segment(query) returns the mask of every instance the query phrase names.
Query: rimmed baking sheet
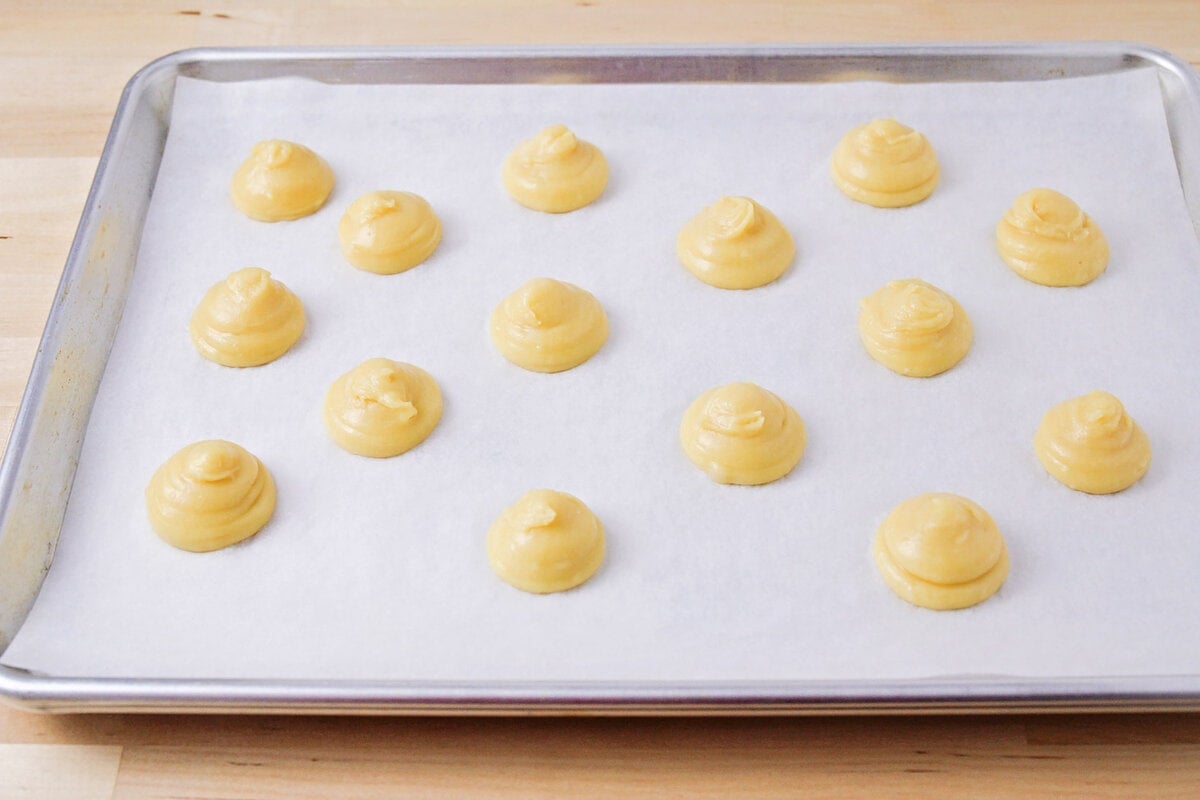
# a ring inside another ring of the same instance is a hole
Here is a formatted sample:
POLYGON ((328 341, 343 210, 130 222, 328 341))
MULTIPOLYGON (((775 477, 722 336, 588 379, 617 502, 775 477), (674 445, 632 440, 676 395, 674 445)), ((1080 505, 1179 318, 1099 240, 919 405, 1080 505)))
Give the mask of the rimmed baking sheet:
POLYGON ((1186 567, 1200 553, 1182 523, 1200 432, 1170 425, 1197 372, 1187 347, 1198 256, 1155 69, 1031 83, 904 85, 862 82, 830 85, 336 86, 307 82, 181 81, 134 279, 91 420, 53 570, 3 663, 55 678, 176 681, 360 681, 414 687, 456 684, 498 688, 516 681, 560 700, 564 683, 598 699, 607 685, 688 693, 719 685, 835 687, 944 686, 946 702, 963 680, 978 690, 1175 675, 1173 686, 1196 675, 1200 635, 1188 615, 1161 611, 1198 606, 1186 567), (972 611, 937 615, 900 604, 877 580, 866 552, 874 527, 894 502, 925 490, 955 490, 978 499, 997 517, 1013 551, 1014 574, 998 598, 972 611), (200 558, 170 550, 150 536, 141 514, 142 478, 178 445, 214 435, 241 441, 265 459, 282 487, 279 516, 261 536, 233 550, 200 558), (680 412, 700 389, 731 379, 754 379, 790 399, 809 423, 811 446, 798 472, 770 488, 745 489, 711 486, 678 452, 674 432, 680 412), (560 597, 527 597, 493 579, 482 556, 480 534, 497 511, 533 485, 553 485, 584 497, 609 527, 611 560, 589 585, 560 597), (447 420, 424 447, 390 463, 353 459, 332 447, 319 427, 319 400, 329 379, 375 353, 415 361, 439 375, 448 399, 447 420), (1036 468, 1027 439, 1048 404, 1101 385, 1123 397, 1157 446, 1148 479, 1117 498, 1087 498, 1058 487, 1036 468), (199 292, 233 268, 251 263, 269 267, 298 292, 310 310, 310 329, 294 353, 261 370, 225 371, 194 358, 181 326, 199 292), (930 382, 899 379, 864 357, 853 330, 857 300, 885 280, 917 274, 953 292, 976 320, 976 347, 959 368, 930 382), (489 349, 482 320, 503 294, 539 273, 587 285, 609 308, 614 338, 593 362, 557 377, 519 373, 489 349), (1096 215, 1113 243, 1113 267, 1087 290, 1052 291, 1019 281, 993 256, 990 228, 1013 196, 1034 184, 1061 187, 1096 215), (729 193, 751 194, 775 210, 798 238, 795 266, 778 284, 741 294, 701 286, 673 262, 673 233, 699 206, 729 193), (943 164, 943 184, 927 203, 894 213, 850 204, 827 181, 827 152, 851 123, 883 113, 903 118, 931 135, 943 164), (574 215, 547 217, 516 207, 499 189, 495 168, 512 142, 556 118, 605 147, 615 172, 603 201, 574 215), (446 243, 428 264, 394 279, 358 274, 341 262, 332 232, 342 208, 361 191, 384 186, 416 190, 429 198, 447 225, 446 243), (227 173, 254 140, 275 134, 311 144, 333 163, 340 185, 328 208, 304 221, 271 227, 247 222, 223 202, 227 173))

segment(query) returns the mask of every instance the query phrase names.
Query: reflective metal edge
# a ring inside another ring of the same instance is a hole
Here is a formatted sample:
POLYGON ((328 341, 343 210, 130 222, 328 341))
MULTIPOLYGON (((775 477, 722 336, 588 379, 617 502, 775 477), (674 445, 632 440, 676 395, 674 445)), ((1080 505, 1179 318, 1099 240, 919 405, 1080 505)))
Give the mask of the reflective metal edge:
POLYGON ((98 165, 35 358, 0 471, 0 608, 0 654, 6 648, 31 607, 52 560, 88 418, 123 309, 165 136, 174 73, 144 69, 126 85, 98 165))
MULTIPOLYGON (((333 83, 423 82, 427 83, 596 82, 737 82, 883 80, 896 82, 1047 79, 1105 73, 1144 66, 1157 67, 1182 186, 1200 236, 1200 80, 1190 66, 1164 51, 1138 44, 1103 42, 987 44, 465 48, 431 47, 381 48, 198 49, 176 52, 146 65, 125 86, 65 267, 0 472, 0 614, 0 655, 27 615, 51 561, 89 413, 120 318, 167 129, 175 78, 180 75, 226 81, 296 75, 333 83)), ((671 714, 971 712, 1200 710, 1200 675, 1054 679, 991 677, 880 681, 613 683, 609 682, 451 683, 57 678, 0 666, 0 699, 28 710, 63 712, 179 712, 424 714, 671 714)))
POLYGON ((323 681, 62 679, 27 676, 19 692, 6 699, 26 709, 62 712, 204 712, 401 714, 735 714, 776 712, 794 714, 848 714, 906 712, 939 713, 1061 711, 1135 711, 1200 710, 1200 676, 1076 679, 964 678, 902 681, 717 682, 646 683, 636 682, 339 682, 323 681))

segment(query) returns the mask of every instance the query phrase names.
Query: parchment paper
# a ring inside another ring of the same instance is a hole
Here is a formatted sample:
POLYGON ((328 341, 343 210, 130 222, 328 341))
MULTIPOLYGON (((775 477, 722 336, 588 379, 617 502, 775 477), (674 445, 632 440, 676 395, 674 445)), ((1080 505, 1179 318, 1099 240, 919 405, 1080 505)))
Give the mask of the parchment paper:
POLYGON ((1194 403, 1200 380, 1200 251, 1182 199, 1154 72, 1033 83, 915 85, 329 86, 295 80, 223 84, 181 79, 133 286, 91 421, 55 562, 34 609, 3 662, 63 676, 433 679, 882 679, 947 675, 1102 676, 1196 673, 1200 666, 1199 434, 1194 403), (897 502, 926 490, 964 493, 992 512, 1011 548, 1012 574, 998 596, 971 610, 939 614, 905 604, 884 587, 868 554, 875 527, 897 502), (204 438, 230 438, 262 457, 279 484, 278 513, 258 536, 229 550, 200 556, 171 549, 150 532, 142 492, 155 468, 182 445, 204 438), (754 380, 790 401, 808 423, 809 449, 792 476, 762 488, 716 486, 686 460, 676 440, 681 412, 702 389, 733 380, 754 380), (607 564, 581 589, 553 596, 525 595, 492 576, 482 547, 487 526, 503 508, 534 486, 574 492, 604 520, 610 542, 607 564), (345 454, 324 435, 319 407, 332 379, 376 354, 413 362, 435 374, 447 399, 441 427, 412 453, 382 462, 345 454), (1120 495, 1096 498, 1068 490, 1044 474, 1031 450, 1032 433, 1050 405, 1095 388, 1115 392, 1150 435, 1155 459, 1145 480, 1120 495), (865 356, 855 331, 858 300, 891 278, 922 277, 954 294, 975 321, 975 345, 961 365, 933 380, 899 378, 865 356), (310 326, 292 353, 261 369, 229 370, 202 360, 190 346, 186 320, 207 287, 242 265, 265 266, 303 298, 310 326), (491 308, 526 279, 543 274, 576 283, 595 293, 609 312, 612 338, 593 360, 565 374, 520 371, 492 350, 484 327, 491 308), (1047 289, 1017 278, 994 253, 993 226, 1017 194, 1041 185, 1073 196, 1107 232, 1113 254, 1108 272, 1084 289, 1047 289), (704 286, 675 262, 675 233, 696 211, 725 194, 749 194, 774 211, 796 236, 798 258, 778 283, 744 293, 704 286), (846 200, 828 179, 828 155, 849 126, 892 115, 928 134, 942 163, 942 183, 926 203, 882 211, 846 200), (613 176, 600 202, 566 216, 520 208, 501 190, 498 167, 514 143, 560 120, 605 150, 613 176), (354 197, 380 187, 421 193, 443 218, 445 240, 427 264, 384 278, 352 269, 340 258, 335 224, 354 197), (255 141, 276 136, 306 143, 331 162, 338 184, 326 208, 300 221, 265 225, 243 218, 226 198, 229 177, 255 141))

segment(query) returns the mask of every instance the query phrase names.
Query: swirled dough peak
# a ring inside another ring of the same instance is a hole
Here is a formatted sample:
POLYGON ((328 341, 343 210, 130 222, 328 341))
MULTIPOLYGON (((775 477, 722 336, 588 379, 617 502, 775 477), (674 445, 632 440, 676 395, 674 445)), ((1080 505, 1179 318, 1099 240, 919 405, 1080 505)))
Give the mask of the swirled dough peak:
POLYGON ((1048 286, 1079 286, 1089 283, 1105 270, 1109 259, 1109 248, 1104 234, 1092 219, 1071 198, 1050 189, 1038 188, 1022 193, 996 226, 996 244, 1002 259, 1018 274, 1035 283, 1048 286))
POLYGON ((775 394, 752 383, 741 382, 723 385, 704 392, 686 409, 680 428, 680 440, 687 457, 715 482, 725 484, 757 485, 771 482, 788 474, 800 461, 806 446, 806 431, 803 421, 796 411, 775 394))
POLYGON ((372 191, 361 196, 349 206, 339 222, 339 237, 344 257, 356 268, 379 274, 395 274, 408 270, 429 258, 440 243, 442 232, 441 222, 427 201, 416 194, 399 191, 372 191))
POLYGON ((273 279, 268 271, 257 267, 248 267, 232 273, 207 291, 191 317, 189 329, 194 346, 202 356, 223 366, 246 367, 262 365, 279 358, 298 340, 305 328, 305 314, 300 300, 282 283, 273 279))
POLYGON ((916 605, 937 610, 965 608, 984 601, 998 590, 1008 574, 1009 560, 1005 543, 993 519, 982 507, 967 498, 947 493, 932 493, 909 498, 894 508, 879 527, 873 546, 873 554, 877 567, 890 588, 905 600, 916 605))
POLYGON ((435 428, 441 417, 443 402, 439 386, 430 374, 416 366, 383 358, 370 358, 338 378, 329 389, 324 402, 324 419, 327 430, 335 443, 349 452, 369 457, 384 458, 400 455, 424 441, 435 428))
POLYGON ((516 588, 533 593, 548 593, 569 590, 588 580, 602 564, 605 553, 605 535, 602 523, 584 503, 570 494, 547 489, 537 489, 526 493, 512 506, 504 510, 491 526, 487 535, 487 549, 490 566, 499 577, 516 588))
POLYGON ((520 143, 507 157, 502 167, 502 177, 506 190, 519 204, 535 210, 554 213, 569 212, 590 204, 602 194, 608 181, 608 166, 604 155, 595 145, 579 139, 565 125, 552 125, 541 130, 537 135, 520 143))
POLYGON ((1050 475, 1072 489, 1093 494, 1107 494, 1122 491, 1138 481, 1148 469, 1151 459, 1151 447, 1147 436, 1141 427, 1131 418, 1118 398, 1107 392, 1094 391, 1058 404, 1046 413, 1035 435, 1034 446, 1038 458, 1050 475))
POLYGON ((208 440, 194 443, 178 451, 153 474, 145 493, 148 515, 153 528, 164 541, 178 548, 195 552, 213 551, 237 543, 257 533, 271 518, 276 504, 276 489, 271 475, 260 460, 237 444, 221 440, 208 440))
POLYGON ((314 152, 303 145, 282 140, 266 140, 254 145, 250 155, 235 172, 230 187, 231 199, 237 208, 252 219, 270 222, 296 219, 313 213, 324 205, 334 185, 334 175, 328 164, 314 152))
POLYGON ((948 370, 960 361, 969 350, 973 337, 973 329, 967 314, 953 297, 927 282, 917 279, 893 280, 860 302, 859 336, 872 358, 902 376, 929 377, 948 370))
POLYGON ((730 289, 747 289, 762 286, 775 280, 787 270, 795 254, 795 246, 791 235, 773 213, 750 198, 730 195, 705 208, 684 226, 677 238, 677 255, 685 267, 702 281, 716 287, 730 289))
POLYGON ((504 299, 492 313, 489 326, 490 337, 497 350, 512 363, 532 371, 551 373, 571 369, 587 360, 601 348, 608 336, 607 316, 600 302, 589 292, 572 284, 548 278, 533 278, 504 299))
POLYGON ((934 150, 924 135, 892 119, 876 119, 852 129, 841 139, 832 157, 831 167, 834 183, 851 199, 877 207, 890 208, 913 205, 927 198, 937 186, 940 174, 939 164, 934 150))

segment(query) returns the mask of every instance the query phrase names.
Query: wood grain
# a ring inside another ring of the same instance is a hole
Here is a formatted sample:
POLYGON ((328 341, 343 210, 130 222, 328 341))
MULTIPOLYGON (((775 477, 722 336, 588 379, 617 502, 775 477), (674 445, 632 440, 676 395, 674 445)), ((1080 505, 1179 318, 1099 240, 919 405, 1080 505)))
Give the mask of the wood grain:
MULTIPOLYGON (((790 719, 421 719, 133 716, 41 716, 0 707, 0 798, 395 798, 431 796, 541 798, 790 797, 889 798, 1200 798, 1200 715, 790 719)), ((1200 4, 1192 0, 1061 2, 1022 0, 967 2, 816 2, 681 0, 395 0, 207 2, 133 0, 52 5, 30 0, 0 0, 0 446, 7 437, 80 211, 120 93, 129 76, 151 59, 181 48, 230 45, 623 43, 1102 39, 1146 42, 1200 63, 1200 4)))
POLYGON ((62 744, 47 745, 33 744, 0 744, 0 786, 5 800, 107 800, 113 796, 122 749, 115 746, 93 746, 62 744))
MULTIPOLYGON (((0 742, 74 742, 89 748, 121 748, 114 798, 340 797, 379 798, 433 796, 523 798, 661 797, 724 798, 752 791, 758 797, 922 798, 935 797, 1008 798, 1195 798, 1200 787, 1196 761, 1200 750, 1200 717, 1193 715, 787 719, 435 719, 216 717, 0 716, 0 742)), ((0 797, 7 788, 0 771, 0 797)))

